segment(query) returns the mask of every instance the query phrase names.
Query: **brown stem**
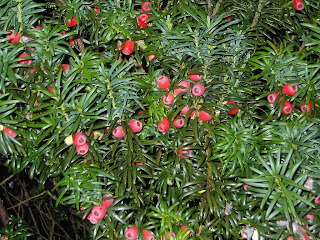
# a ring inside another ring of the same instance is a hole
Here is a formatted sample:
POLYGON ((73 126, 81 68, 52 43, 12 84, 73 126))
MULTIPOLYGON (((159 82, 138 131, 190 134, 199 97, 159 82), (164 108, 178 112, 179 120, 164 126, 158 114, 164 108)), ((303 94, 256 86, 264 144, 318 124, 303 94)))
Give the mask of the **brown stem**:
POLYGON ((216 15, 219 10, 220 6, 222 2, 222 0, 219 0, 216 5, 210 17, 211 19, 216 15))
POLYGON ((8 213, 4 205, 2 200, 0 198, 0 219, 3 226, 6 227, 8 223, 8 213))
POLYGON ((14 177, 14 174, 11 175, 5 179, 1 182, 0 181, 0 186, 4 184, 13 177, 14 177))
POLYGON ((77 44, 81 53, 83 52, 85 48, 84 49, 84 44, 82 39, 83 38, 79 37, 75 39, 75 41, 77 44))
POLYGON ((33 199, 43 195, 43 194, 47 193, 47 191, 43 191, 43 192, 35 196, 29 198, 23 201, 18 204, 16 204, 16 205, 9 208, 6 210, 9 210, 19 206, 22 204, 23 204, 33 199))

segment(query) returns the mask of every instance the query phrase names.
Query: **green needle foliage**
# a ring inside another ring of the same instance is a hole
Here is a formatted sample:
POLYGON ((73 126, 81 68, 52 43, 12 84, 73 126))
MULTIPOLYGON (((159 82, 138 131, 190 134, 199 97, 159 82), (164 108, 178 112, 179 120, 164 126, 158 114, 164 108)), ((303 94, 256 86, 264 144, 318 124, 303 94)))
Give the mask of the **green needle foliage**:
MULTIPOLYGON (((104 218, 91 227, 92 239, 125 239, 125 230, 133 225, 138 227, 139 239, 143 239, 142 230, 150 230, 156 239, 163 239, 168 232, 174 232, 177 239, 245 239, 244 229, 253 228, 265 239, 303 238, 303 230, 313 239, 320 239, 320 205, 315 203, 320 196, 320 130, 320 63, 320 2, 316 0, 304 0, 304 10, 295 11, 291 0, 204 1, 182 0, 153 1, 148 26, 141 29, 136 20, 142 12, 140 6, 143 1, 123 0, 58 0, 54 1, 20 0, 1 0, 0 7, 0 127, 10 128, 18 135, 14 138, 0 131, 0 152, 6 161, 0 163, 13 173, 25 172, 42 186, 51 179, 55 180, 56 205, 62 204, 73 209, 84 221, 94 205, 100 205, 104 194, 113 194, 114 201, 104 218), (161 97, 175 89, 182 79, 194 85, 188 77, 189 73, 202 75, 200 82, 207 88, 203 96, 195 97, 189 92, 177 94, 170 107, 164 104, 161 97), (184 126, 178 129, 172 125, 167 133, 160 133, 157 128, 163 117, 167 117, 170 122, 181 115, 181 110, 186 106, 192 107, 185 116, 184 126), (84 155, 77 154, 75 145, 67 145, 64 140, 78 131, 86 134, 89 151, 84 155), (134 42, 134 51, 129 57, 121 53, 122 44, 128 39, 134 42), (286 96, 281 89, 287 82, 298 86, 298 92, 292 96, 286 96), (164 75, 172 81, 168 90, 157 87, 157 78, 164 75), (128 124, 132 118, 138 120, 144 125, 141 133, 134 133, 128 124), (6 36, 12 29, 20 33, 20 41, 12 44, 6 36), (111 132, 118 126, 122 126, 126 137, 116 139, 111 132), (281 112, 286 100, 293 104, 293 111, 287 116, 281 112), (280 93, 275 104, 268 103, 267 96, 275 92, 280 93), (212 116, 212 120, 205 122, 198 117, 201 110, 212 116), (300 111, 300 105, 311 101, 311 113, 300 111), (225 102, 234 101, 239 109, 234 116, 227 113, 236 106, 225 102), (69 27, 66 23, 74 17, 78 20, 75 26, 69 27), (180 230, 182 225, 188 226, 192 233, 180 230), (311 177, 314 183, 311 188, 305 183, 311 177), (312 223, 306 217, 307 213, 315 216, 312 223), (183 156, 179 156, 179 150, 190 150, 183 156), (70 72, 60 64, 69 64, 70 72), (156 54, 153 60, 147 59, 150 54, 156 54)), ((12 230, 3 232, 13 237, 19 236, 12 230)))

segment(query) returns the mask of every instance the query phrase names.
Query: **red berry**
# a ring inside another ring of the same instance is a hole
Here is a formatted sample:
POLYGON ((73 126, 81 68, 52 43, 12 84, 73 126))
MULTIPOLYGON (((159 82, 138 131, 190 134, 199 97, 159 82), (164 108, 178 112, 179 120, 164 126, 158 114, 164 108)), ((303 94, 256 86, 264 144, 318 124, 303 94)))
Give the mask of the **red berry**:
POLYGON ((305 216, 309 221, 313 222, 314 220, 314 215, 312 214, 306 214, 306 216, 305 216))
MULTIPOLYGON (((233 115, 238 111, 238 109, 236 106, 233 110, 227 111, 228 114, 233 115)), ((229 104, 233 104, 236 105, 238 104, 232 101, 228 101, 225 103, 229 104)))
POLYGON ((30 72, 31 74, 35 72, 37 68, 35 67, 31 69, 30 72))
POLYGON ((17 135, 14 131, 7 127, 4 127, 4 132, 8 135, 13 138, 15 138, 17 135))
POLYGON ((119 126, 115 128, 112 133, 114 137, 119 138, 121 138, 125 136, 125 132, 123 130, 122 126, 119 126))
POLYGON ((73 47, 75 46, 74 41, 74 39, 72 38, 70 38, 69 41, 70 46, 73 47))
MULTIPOLYGON (((274 103, 279 94, 280 93, 277 92, 269 94, 267 98, 269 103, 271 104, 275 104, 274 103)), ((281 98, 279 98, 278 103, 281 102, 281 98)))
MULTIPOLYGON (((32 63, 32 59, 30 58, 27 59, 19 60, 18 63, 23 64, 31 65, 32 63)), ((24 52, 20 54, 19 57, 20 58, 25 58, 30 56, 25 52, 24 52)))
POLYGON ((201 96, 203 95, 205 91, 205 87, 200 83, 198 83, 194 85, 192 89, 192 94, 195 96, 201 96))
POLYGON ((142 162, 137 161, 137 162, 134 163, 137 165, 144 165, 144 163, 142 162))
MULTIPOLYGON (((114 199, 113 198, 109 198, 111 199, 102 200, 102 206, 106 207, 104 208, 109 208, 113 203, 114 199)), ((112 194, 107 194, 103 195, 103 198, 107 198, 112 197, 112 194)))
POLYGON ((296 11, 297 9, 299 11, 304 9, 304 5, 302 0, 293 0, 293 5, 296 11))
POLYGON ((64 69, 66 72, 70 72, 70 65, 68 64, 61 64, 60 69, 64 69))
POLYGON ((160 76, 160 78, 159 76, 157 80, 157 84, 160 88, 164 89, 168 89, 170 85, 170 81, 168 77, 164 76, 160 76))
POLYGON ((90 223, 94 225, 98 223, 99 220, 92 215, 92 213, 90 213, 87 219, 91 222, 90 223))
POLYGON ((129 125, 134 133, 137 133, 141 131, 143 127, 143 124, 139 121, 135 119, 132 119, 129 123, 129 125))
POLYGON ((63 35, 67 33, 67 32, 63 30, 59 32, 61 33, 59 34, 62 34, 63 35))
MULTIPOLYGON (((202 75, 196 74, 189 74, 189 79, 194 81, 198 81, 202 79, 202 75)), ((189 71, 191 72, 194 70, 192 69, 189 71)))
POLYGON ((77 23, 77 19, 78 18, 74 17, 72 19, 67 22, 67 24, 69 27, 73 27, 73 26, 77 25, 78 21, 77 23))
POLYGON ((187 226, 183 225, 181 227, 181 232, 190 232, 189 234, 191 237, 192 233, 191 231, 187 226))
POLYGON ((38 25, 34 25, 34 28, 41 30, 44 29, 42 27, 38 25))
POLYGON ((314 202, 316 203, 314 204, 319 204, 320 202, 320 198, 315 198, 314 202))
POLYGON ((104 206, 103 206, 98 205, 94 206, 91 212, 91 213, 94 217, 95 218, 99 220, 103 219, 105 217, 106 213, 106 207, 104 206))
POLYGON ((134 45, 133 41, 129 40, 127 40, 123 45, 122 49, 122 53, 126 55, 130 55, 132 54, 134 49, 134 45))
POLYGON ((149 14, 143 13, 145 14, 140 14, 137 18, 138 25, 141 27, 145 28, 148 24, 150 22, 146 21, 150 18, 149 14))
POLYGON ((151 2, 145 2, 141 4, 141 10, 144 12, 150 12, 151 11, 150 7, 152 6, 151 2))
POLYGON ((158 127, 158 131, 164 133, 168 131, 170 127, 170 123, 168 119, 164 117, 163 116, 163 120, 159 122, 158 127))
POLYGON ((76 146, 76 150, 79 155, 84 155, 88 152, 89 148, 88 144, 87 143, 85 144, 80 146, 76 146))
POLYGON ((309 101, 307 105, 303 104, 301 104, 300 108, 302 112, 303 112, 307 111, 307 113, 310 113, 312 105, 311 101, 309 101))
POLYGON ((94 7, 94 10, 97 14, 101 12, 100 11, 99 7, 94 7))
POLYGON ((288 96, 292 96, 296 94, 298 91, 298 87, 297 85, 291 86, 293 87, 289 86, 293 83, 289 83, 284 85, 282 90, 284 94, 288 96))
POLYGON ((180 117, 182 118, 175 119, 172 121, 173 125, 177 128, 182 128, 184 125, 184 118, 180 117))
POLYGON ((232 17, 230 16, 226 17, 225 16, 225 20, 231 21, 232 19, 232 17))
POLYGON ((289 240, 294 240, 294 237, 292 236, 290 236, 286 239, 289 240))
POLYGON ((10 30, 11 33, 7 34, 6 37, 10 37, 10 39, 8 41, 11 43, 15 43, 19 42, 20 38, 20 34, 18 31, 16 34, 14 30, 10 30))
POLYGON ((150 61, 155 58, 155 54, 152 54, 148 55, 148 60, 150 61))
MULTIPOLYGON (((187 106, 185 107, 181 110, 182 114, 187 115, 187 114, 192 107, 189 107, 187 106)), ((189 117, 193 117, 195 113, 195 111, 192 111, 189 116, 189 117)))
POLYGON ((192 152, 192 150, 188 149, 186 150, 179 150, 179 156, 182 158, 187 159, 190 157, 184 155, 187 154, 191 154, 192 152))
POLYGON ((243 184, 243 186, 244 190, 248 190, 249 185, 247 184, 243 184))
MULTIPOLYGON (((54 92, 53 87, 49 86, 47 88, 52 94, 54 92)), ((54 85, 56 85, 56 82, 54 82, 54 85)))
POLYGON ((86 144, 87 138, 86 140, 86 136, 82 133, 78 132, 76 132, 74 138, 73 137, 73 142, 76 147, 78 146, 82 146, 82 145, 86 144))
POLYGON ((289 101, 285 101, 282 109, 282 113, 286 115, 290 114, 293 108, 291 103, 289 101))
POLYGON ((168 93, 168 94, 163 96, 162 100, 165 104, 169 106, 170 105, 171 105, 174 99, 174 95, 170 93, 168 93))
POLYGON ((210 121, 212 118, 212 116, 206 112, 204 111, 200 111, 199 114, 199 118, 203 121, 210 121))
POLYGON ((179 86, 184 87, 182 88, 176 88, 174 91, 175 95, 177 95, 182 92, 188 92, 190 88, 190 83, 187 81, 181 81, 176 85, 179 86))
POLYGON ((134 226, 130 227, 126 230, 125 235, 126 238, 130 240, 136 240, 137 238, 138 227, 134 226))
POLYGON ((175 238, 175 233, 171 232, 167 232, 169 233, 164 234, 164 239, 167 240, 169 239, 167 237, 168 235, 171 236, 171 238, 175 238))
POLYGON ((154 238, 150 231, 146 230, 143 230, 142 232, 145 240, 154 240, 154 238))

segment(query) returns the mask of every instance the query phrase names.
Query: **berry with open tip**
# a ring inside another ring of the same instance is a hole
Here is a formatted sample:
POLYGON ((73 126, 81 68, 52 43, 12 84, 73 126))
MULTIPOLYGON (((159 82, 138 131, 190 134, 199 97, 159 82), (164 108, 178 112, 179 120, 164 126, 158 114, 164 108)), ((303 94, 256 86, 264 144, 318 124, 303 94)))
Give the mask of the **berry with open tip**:
POLYGON ((147 27, 148 23, 149 23, 148 20, 150 17, 150 15, 145 13, 144 14, 140 14, 137 18, 138 25, 143 28, 147 27))
POLYGON ((15 32, 15 30, 10 30, 11 33, 7 34, 6 37, 10 37, 8 41, 11 43, 15 43, 19 42, 21 36, 19 32, 15 32))
MULTIPOLYGON (((237 114, 236 113, 238 110, 238 108, 236 107, 232 110, 226 112, 231 115, 237 114)), ((238 104, 232 101, 227 101, 226 104, 231 104, 236 105, 238 104)))
MULTIPOLYGON (((267 98, 269 103, 271 104, 275 104, 274 103, 279 94, 278 92, 274 92, 274 93, 269 94, 267 98)), ((281 96, 278 101, 278 103, 281 102, 281 96)))
POLYGON ((144 12, 150 12, 151 11, 150 7, 152 6, 151 2, 145 2, 141 4, 141 10, 144 12))
POLYGON ((160 76, 159 78, 158 76, 157 83, 158 87, 162 88, 163 89, 168 89, 170 85, 170 81, 168 77, 164 76, 160 76))
POLYGON ((86 142, 85 144, 80 146, 76 146, 76 150, 79 155, 84 155, 88 152, 89 148, 88 144, 86 142))
POLYGON ((292 96, 296 94, 298 91, 298 86, 296 85, 291 84, 293 83, 287 83, 289 84, 285 84, 282 89, 283 93, 288 96, 292 96), (292 85, 294 86, 291 86, 292 85))
POLYGON ((206 112, 205 111, 201 111, 200 110, 199 115, 200 120, 205 121, 210 121, 212 118, 212 116, 206 112))
POLYGON ((188 92, 190 89, 190 84, 189 82, 184 80, 185 81, 181 81, 176 85, 179 87, 184 87, 182 88, 178 88, 174 89, 174 94, 177 95, 182 92, 188 92))
POLYGON ((283 105, 282 112, 282 113, 286 115, 290 114, 293 109, 292 105, 289 101, 285 101, 283 105))
POLYGON ((154 238, 151 232, 147 230, 143 230, 142 232, 145 240, 154 240, 154 238))
POLYGON ((76 132, 74 138, 73 137, 73 142, 75 146, 81 146, 85 144, 86 144, 87 138, 86 140, 86 136, 82 133, 78 132, 76 132))
POLYGON ((178 118, 177 118, 172 121, 173 125, 177 128, 182 128, 184 125, 184 118, 182 117, 178 118))
POLYGON ((123 130, 122 126, 119 126, 117 127, 113 130, 112 135, 117 138, 121 138, 125 136, 125 132, 123 130))
POLYGON ((307 105, 303 104, 301 104, 300 108, 302 112, 308 111, 306 112, 309 113, 310 113, 312 105, 311 101, 309 100, 308 104, 307 105))
POLYGON ((102 200, 102 206, 106 207, 104 208, 109 208, 113 203, 114 199, 113 198, 109 198, 113 196, 112 194, 107 194, 103 195, 103 198, 108 198, 110 199, 102 200))
POLYGON ((165 117, 163 117, 162 121, 159 122, 158 127, 158 131, 164 133, 168 131, 170 127, 170 123, 168 119, 165 117))
POLYGON ((202 85, 204 84, 198 83, 194 85, 192 89, 192 94, 195 96, 201 96, 203 95, 205 91, 205 87, 202 85))
POLYGON ((130 227, 126 230, 125 235, 126 238, 130 240, 136 240, 137 238, 138 227, 134 226, 130 227))
POLYGON ((179 156, 182 158, 187 159, 190 157, 185 155, 186 154, 191 154, 192 152, 192 150, 188 149, 184 150, 179 150, 179 156))
POLYGON ((295 10, 300 11, 304 9, 304 5, 302 0, 293 0, 293 8, 294 6, 295 10))
POLYGON ((139 121, 135 119, 132 119, 129 123, 130 128, 131 128, 134 133, 137 133, 141 131, 143 127, 143 124, 139 121))
POLYGON ((94 217, 95 218, 99 220, 103 219, 105 217, 106 213, 106 207, 104 206, 96 205, 96 207, 95 205, 91 211, 91 213, 94 217))
POLYGON ((168 94, 163 96, 162 100, 166 105, 170 106, 172 103, 174 99, 174 95, 170 93, 168 93, 168 94))
POLYGON ((99 220, 97 218, 93 217, 95 216, 91 213, 90 212, 87 218, 90 222, 90 223, 94 225, 98 223, 99 220))

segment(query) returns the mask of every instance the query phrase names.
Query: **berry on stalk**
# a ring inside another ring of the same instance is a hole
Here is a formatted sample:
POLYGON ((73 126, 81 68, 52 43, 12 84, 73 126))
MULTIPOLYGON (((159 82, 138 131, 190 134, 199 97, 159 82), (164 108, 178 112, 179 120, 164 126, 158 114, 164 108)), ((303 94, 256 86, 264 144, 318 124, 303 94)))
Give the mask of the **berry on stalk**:
POLYGON ((179 156, 182 158, 187 159, 190 157, 184 155, 187 154, 191 154, 192 152, 192 150, 188 149, 186 150, 179 150, 179 156))
POLYGON ((173 125, 177 128, 182 128, 184 125, 184 118, 182 117, 178 118, 177 118, 172 121, 173 125))
POLYGON ((94 206, 91 212, 91 213, 94 217, 95 218, 99 220, 103 219, 106 214, 106 207, 104 206, 97 205, 95 206, 94 206))
POLYGON ((143 230, 142 232, 145 240, 154 240, 154 238, 150 231, 146 230, 143 230))
POLYGON ((102 200, 102 206, 106 207, 104 208, 109 208, 113 203, 114 199, 113 198, 109 198, 113 196, 112 194, 107 194, 103 195, 103 198, 108 198, 110 199, 102 200))
POLYGON ((163 96, 162 100, 166 105, 170 106, 172 103, 174 99, 174 95, 170 93, 168 93, 168 94, 163 96))
MULTIPOLYGON (((269 103, 271 104, 275 104, 274 103, 279 94, 278 92, 274 92, 274 93, 269 94, 267 98, 269 103)), ((281 102, 281 96, 278 101, 278 103, 281 102)))

